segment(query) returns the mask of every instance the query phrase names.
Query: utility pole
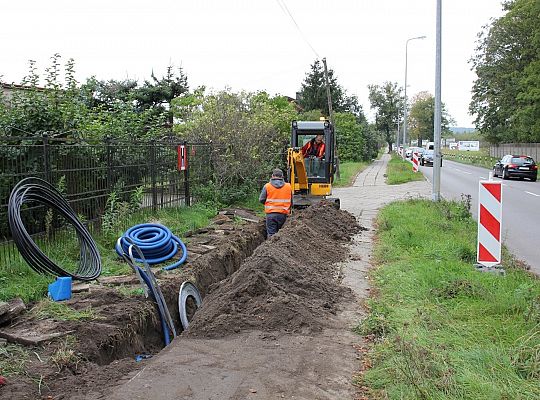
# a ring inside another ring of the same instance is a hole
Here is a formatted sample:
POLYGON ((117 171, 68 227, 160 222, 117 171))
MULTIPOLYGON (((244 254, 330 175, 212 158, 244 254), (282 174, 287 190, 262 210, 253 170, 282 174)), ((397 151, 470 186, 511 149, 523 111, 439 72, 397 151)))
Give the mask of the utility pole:
POLYGON ((441 149, 441 66, 441 42, 442 4, 442 0, 437 0, 436 19, 436 64, 435 95, 434 126, 434 150, 435 154, 434 161, 432 200, 438 202, 440 198, 441 162, 442 162, 441 149))
POLYGON ((332 101, 330 87, 327 67, 326 58, 323 58, 322 60, 324 67, 324 71, 326 87, 327 100, 328 102, 329 116, 332 127, 334 130, 334 141, 333 145, 334 151, 334 157, 336 164, 336 175, 337 179, 340 179, 339 157, 337 150, 337 133, 335 128, 333 111, 332 108, 332 101))
POLYGON ((403 143, 404 149, 408 145, 407 126, 407 116, 408 112, 407 107, 408 107, 407 102, 407 82, 408 60, 408 46, 409 42, 413 40, 424 39, 427 37, 425 36, 420 36, 418 37, 410 38, 406 41, 406 45, 405 68, 405 74, 404 97, 404 111, 403 134, 403 143))
POLYGON ((400 121, 399 110, 398 112, 397 128, 396 143, 396 150, 399 150, 400 138, 400 121))

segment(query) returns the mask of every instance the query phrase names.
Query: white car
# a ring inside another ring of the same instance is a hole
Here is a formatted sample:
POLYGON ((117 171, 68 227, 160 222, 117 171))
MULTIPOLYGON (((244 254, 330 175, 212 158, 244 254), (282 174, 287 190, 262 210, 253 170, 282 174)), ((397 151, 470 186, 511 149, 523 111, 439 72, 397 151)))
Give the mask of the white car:
POLYGON ((406 151, 406 155, 405 153, 406 158, 411 158, 412 160, 412 156, 413 152, 415 152, 419 153, 422 149, 418 147, 409 147, 406 151))

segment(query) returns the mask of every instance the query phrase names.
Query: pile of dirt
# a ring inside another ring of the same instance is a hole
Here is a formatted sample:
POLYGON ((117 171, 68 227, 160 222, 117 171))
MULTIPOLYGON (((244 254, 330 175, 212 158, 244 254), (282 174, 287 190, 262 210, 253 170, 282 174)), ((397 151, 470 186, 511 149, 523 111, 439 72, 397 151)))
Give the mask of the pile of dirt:
POLYGON ((318 331, 328 324, 331 318, 339 309, 339 302, 351 296, 351 291, 340 284, 337 263, 346 259, 348 253, 345 244, 360 228, 352 215, 326 202, 297 213, 289 219, 279 233, 258 247, 234 274, 209 288, 209 292, 186 333, 190 336, 220 337, 246 330, 283 331, 308 333, 318 331))

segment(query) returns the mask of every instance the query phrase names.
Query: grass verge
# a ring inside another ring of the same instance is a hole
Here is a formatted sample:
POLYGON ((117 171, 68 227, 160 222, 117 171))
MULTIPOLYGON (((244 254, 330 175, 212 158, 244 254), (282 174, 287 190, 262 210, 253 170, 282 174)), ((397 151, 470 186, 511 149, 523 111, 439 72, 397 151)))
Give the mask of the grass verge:
POLYGON ((481 149, 480 151, 476 152, 453 150, 445 149, 442 153, 445 160, 449 160, 465 164, 478 166, 486 168, 491 170, 498 159, 490 156, 488 149, 481 149))
POLYGON ((396 202, 384 208, 378 216, 378 242, 375 253, 376 261, 381 266, 372 272, 372 280, 378 295, 369 301, 370 314, 356 330, 375 342, 370 355, 373 367, 363 373, 361 384, 370 388, 370 399, 532 399, 540 396, 540 281, 517 267, 511 257, 505 257, 506 276, 475 272, 473 267, 476 251, 476 226, 464 204, 445 202, 435 203, 423 200, 411 200, 406 202, 396 202))
MULTIPOLYGON (((208 225, 211 218, 216 215, 217 209, 212 206, 198 204, 191 207, 182 207, 161 209, 154 213, 150 210, 143 210, 129 215, 129 219, 122 221, 124 226, 115 227, 106 232, 98 232, 93 234, 101 255, 103 270, 102 275, 107 276, 129 273, 131 269, 124 261, 119 258, 114 250, 114 245, 117 239, 128 227, 145 222, 156 222, 167 226, 173 233, 181 238, 189 230, 193 230, 208 225)), ((41 300, 47 292, 47 285, 56 279, 51 276, 43 276, 34 272, 20 256, 8 265, 0 267, 0 301, 20 297, 26 302, 41 300)), ((64 268, 73 270, 77 268, 79 251, 80 247, 76 235, 68 230, 61 235, 58 240, 47 243, 39 243, 40 248, 52 259, 64 268)))
POLYGON ((340 164, 340 180, 336 179, 334 182, 334 187, 346 187, 352 185, 357 175, 361 172, 368 166, 368 162, 344 162, 340 164))
POLYGON ((392 154, 391 159, 388 164, 387 173, 387 182, 389 185, 407 183, 405 182, 424 180, 423 174, 419 172, 415 173, 412 170, 412 165, 409 161, 405 161, 399 156, 395 154, 392 154))

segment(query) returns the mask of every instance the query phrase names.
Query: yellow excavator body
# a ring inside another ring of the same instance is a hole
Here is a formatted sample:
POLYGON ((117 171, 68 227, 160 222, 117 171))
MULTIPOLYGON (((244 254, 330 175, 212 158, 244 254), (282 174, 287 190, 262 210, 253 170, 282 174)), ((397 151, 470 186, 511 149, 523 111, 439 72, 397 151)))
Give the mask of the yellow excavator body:
POLYGON ((327 200, 332 202, 339 208, 339 199, 331 197, 335 169, 334 160, 334 131, 329 121, 292 121, 291 145, 287 153, 288 178, 293 191, 293 208, 302 208, 323 200, 327 200), (307 150, 309 141, 313 142, 317 136, 322 136, 324 144, 324 154, 310 154, 307 150))

